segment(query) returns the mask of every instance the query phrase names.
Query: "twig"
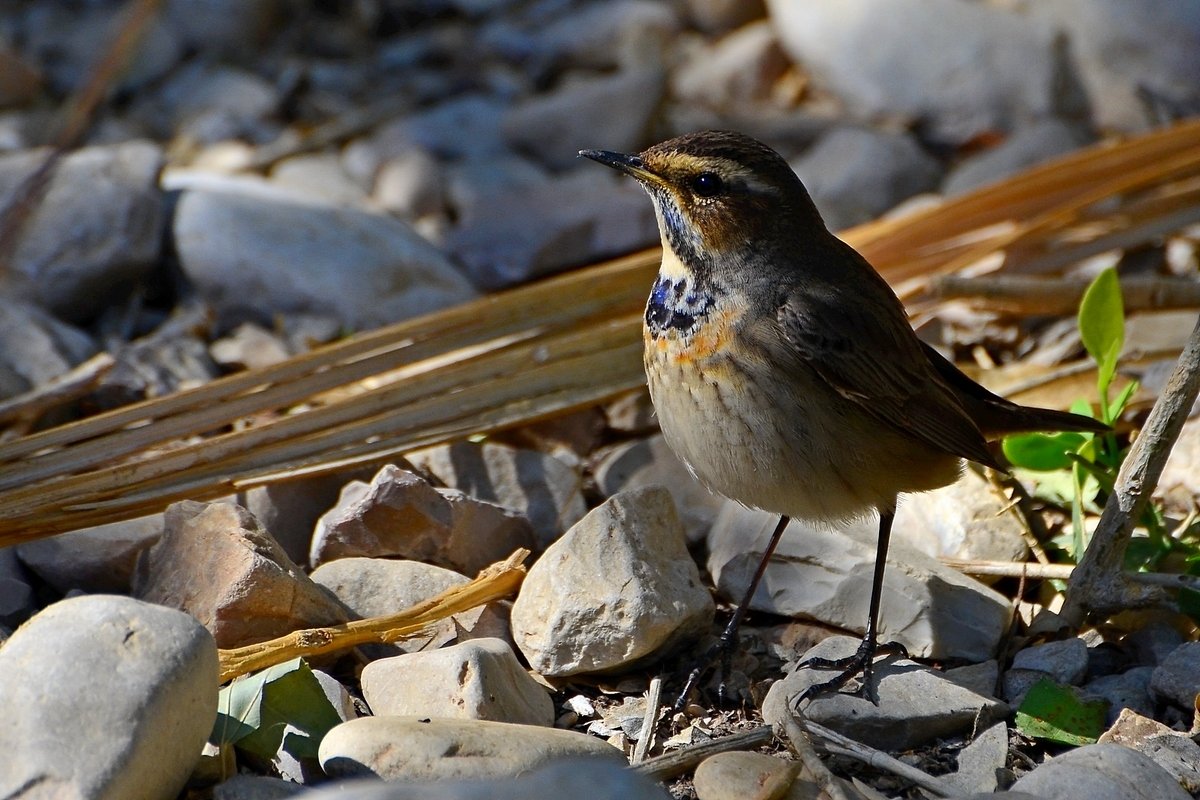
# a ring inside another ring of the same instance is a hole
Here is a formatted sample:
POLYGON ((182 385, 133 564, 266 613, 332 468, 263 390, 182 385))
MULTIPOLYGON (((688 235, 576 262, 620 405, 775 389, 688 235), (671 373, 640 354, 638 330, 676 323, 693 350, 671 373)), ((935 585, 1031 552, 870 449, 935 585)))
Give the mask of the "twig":
POLYGON ((297 656, 313 656, 337 651, 368 643, 390 643, 413 634, 432 623, 491 601, 508 596, 520 586, 525 574, 523 563, 530 553, 522 547, 502 562, 498 562, 483 570, 476 579, 466 584, 450 588, 436 596, 395 614, 354 621, 342 625, 296 631, 275 639, 242 647, 219 651, 220 684, 233 678, 286 661, 297 656))
POLYGON ((799 723, 803 730, 815 737, 824 749, 833 754, 849 757, 875 768, 898 776, 940 797, 949 797, 954 793, 942 781, 883 752, 846 737, 839 733, 809 720, 803 719, 799 723))
POLYGON ((92 390, 113 367, 116 362, 112 355, 106 352, 101 352, 73 368, 68 372, 43 383, 27 392, 0 402, 0 422, 15 419, 32 423, 48 410, 76 399, 92 390))
POLYGON ((631 764, 637 764, 644 761, 653 740, 659 712, 661 705, 662 681, 661 676, 656 676, 650 680, 647 697, 646 710, 639 736, 632 757, 631 764))
MULTIPOLYGON (((964 298, 981 300, 990 308, 1021 314, 1073 315, 1089 284, 1088 280, 1013 276, 991 276, 971 277, 959 275, 947 275, 935 280, 934 291, 942 298, 964 298)), ((1200 307, 1200 283, 1184 280, 1155 278, 1151 279, 1123 279, 1120 283, 1125 311, 1191 308, 1200 307)))
POLYGON ((788 714, 784 723, 784 732, 790 747, 808 773, 828 800, 851 800, 841 783, 823 763, 813 748, 809 735, 798 724, 794 715, 788 714))
POLYGON ((1113 491, 1109 496, 1092 539, 1071 578, 1061 616, 1069 625, 1081 626, 1088 611, 1109 612, 1154 604, 1164 600, 1161 588, 1132 583, 1122 569, 1124 555, 1135 525, 1140 518, 1200 389, 1200 321, 1199 317, 1174 371, 1152 409, 1144 427, 1135 440, 1119 471, 1113 491))
POLYGON ((636 772, 653 780, 661 781, 669 779, 689 770, 707 758, 718 753, 739 750, 749 750, 770 742, 774 736, 773 728, 767 724, 750 730, 692 745, 648 759, 631 767, 636 772))
MULTIPOLYGON (((1036 579, 1053 579, 1068 580, 1078 570, 1077 566, 1066 564, 1045 564, 1025 562, 1013 562, 943 558, 942 563, 961 572, 972 575, 982 575, 1036 579)), ((1123 572, 1123 578, 1129 582, 1149 586, 1173 588, 1188 588, 1200 590, 1200 576, 1172 573, 1123 572)))
POLYGON ((1039 563, 1046 564, 1051 562, 1041 542, 1049 537, 1040 516, 1032 512, 1029 495, 1018 480, 1005 481, 997 471, 989 469, 985 471, 988 482, 994 494, 1008 504, 1004 512, 1014 515, 1021 525, 1021 534, 1027 546, 1039 563), (1011 486, 1013 494, 1012 500, 1008 498, 1005 490, 1011 486))

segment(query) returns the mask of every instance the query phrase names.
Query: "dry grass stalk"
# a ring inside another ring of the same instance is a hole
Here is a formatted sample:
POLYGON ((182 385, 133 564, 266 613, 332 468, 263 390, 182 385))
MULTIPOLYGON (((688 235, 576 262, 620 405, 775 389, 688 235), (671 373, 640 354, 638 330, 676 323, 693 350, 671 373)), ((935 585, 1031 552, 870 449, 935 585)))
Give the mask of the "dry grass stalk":
POLYGON ((498 562, 483 570, 473 581, 450 589, 395 614, 354 621, 337 626, 300 630, 265 642, 219 651, 220 669, 220 684, 239 676, 263 669, 299 656, 310 657, 341 651, 364 644, 394 642, 417 633, 430 624, 489 602, 510 596, 516 592, 524 578, 526 570, 523 564, 530 554, 529 550, 519 549, 502 562, 498 562))

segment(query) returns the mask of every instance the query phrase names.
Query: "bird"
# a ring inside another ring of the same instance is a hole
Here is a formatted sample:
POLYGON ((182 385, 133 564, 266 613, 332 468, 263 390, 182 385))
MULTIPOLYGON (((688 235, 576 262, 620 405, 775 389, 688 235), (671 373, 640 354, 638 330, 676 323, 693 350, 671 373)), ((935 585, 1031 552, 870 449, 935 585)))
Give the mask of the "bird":
MULTIPOLYGON (((868 616, 860 646, 849 659, 805 661, 801 666, 841 670, 833 679, 810 687, 796 703, 836 690, 860 676, 857 693, 878 704, 872 677, 876 656, 907 653, 899 643, 879 643, 878 619, 886 556, 898 500, 903 495, 936 489, 958 480, 966 460, 1002 471, 987 442, 1007 434, 1037 431, 1107 431, 1104 424, 1082 415, 1018 405, 983 388, 916 335, 896 294, 861 254, 829 231, 805 186, 780 153, 741 132, 708 130, 675 137, 636 154, 584 149, 579 154, 635 178, 652 199, 662 246, 662 261, 643 314, 644 365, 651 397, 665 441, 695 477, 713 491, 744 505, 780 516, 744 597, 706 661, 721 655, 721 694, 740 622, 778 541, 792 517, 833 525, 877 513, 879 526, 868 616)), ((682 704, 707 664, 691 672, 679 700, 682 704)))

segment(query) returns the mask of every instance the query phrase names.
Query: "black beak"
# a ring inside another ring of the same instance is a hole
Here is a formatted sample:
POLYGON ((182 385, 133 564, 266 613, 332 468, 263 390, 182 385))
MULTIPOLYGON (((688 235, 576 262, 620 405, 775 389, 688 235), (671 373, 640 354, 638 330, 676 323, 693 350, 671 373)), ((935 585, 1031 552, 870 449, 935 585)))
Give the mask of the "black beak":
POLYGON ((593 160, 629 175, 643 183, 661 186, 666 186, 666 181, 647 169, 644 162, 639 156, 599 150, 580 150, 579 155, 593 160))

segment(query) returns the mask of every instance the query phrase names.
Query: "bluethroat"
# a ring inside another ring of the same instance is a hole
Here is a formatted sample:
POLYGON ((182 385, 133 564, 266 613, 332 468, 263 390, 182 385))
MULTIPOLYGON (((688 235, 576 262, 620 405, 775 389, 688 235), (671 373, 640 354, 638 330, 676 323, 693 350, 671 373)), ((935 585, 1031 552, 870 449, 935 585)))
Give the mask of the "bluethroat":
MULTIPOLYGON (((734 132, 707 131, 674 138, 634 155, 584 149, 580 154, 638 179, 654 203, 664 255, 644 313, 644 363, 652 398, 666 442, 702 483, 739 503, 781 515, 752 582, 708 660, 721 653, 724 676, 742 615, 791 516, 833 524, 877 511, 880 531, 864 640, 853 657, 837 662, 809 662, 807 666, 842 669, 835 679, 813 687, 800 700, 840 688, 861 674, 860 692, 877 703, 871 670, 877 653, 903 653, 902 646, 877 642, 877 624, 886 553, 898 496, 945 486, 959 477, 965 459, 1001 470, 986 441, 1008 433, 1040 430, 1107 431, 1093 419, 1058 411, 1019 406, 982 388, 915 335, 897 295, 862 256, 827 230, 805 187, 780 155, 756 140, 734 132)), ((682 701, 700 676, 700 667, 691 674, 682 701)))

